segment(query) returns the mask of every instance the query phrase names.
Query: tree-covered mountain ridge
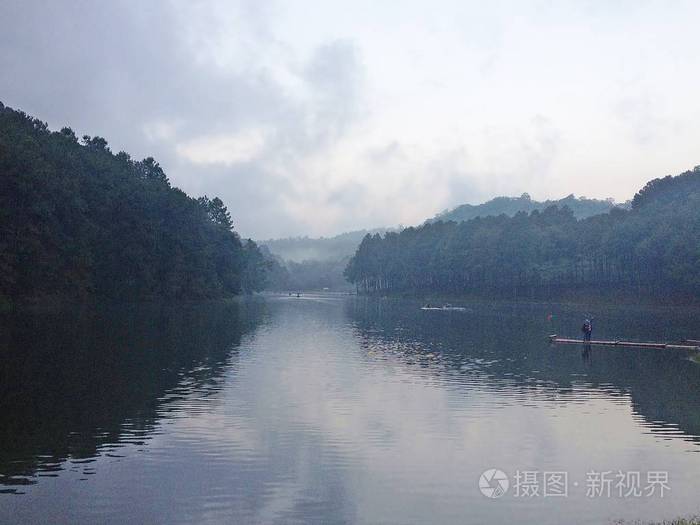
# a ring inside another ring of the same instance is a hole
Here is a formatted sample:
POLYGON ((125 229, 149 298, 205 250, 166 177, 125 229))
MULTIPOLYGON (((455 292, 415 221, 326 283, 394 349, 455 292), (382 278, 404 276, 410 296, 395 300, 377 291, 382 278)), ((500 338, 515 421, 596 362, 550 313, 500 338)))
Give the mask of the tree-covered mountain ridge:
MULTIPOLYGON (((629 208, 630 203, 617 203, 612 199, 592 199, 570 195, 561 199, 540 201, 533 200, 526 192, 519 197, 500 196, 478 205, 464 204, 438 214, 424 222, 449 221, 462 222, 476 217, 497 216, 503 214, 512 216, 519 212, 531 212, 535 210, 543 210, 551 206, 566 207, 570 208, 578 219, 609 212, 614 207, 629 208)), ((368 234, 383 234, 389 231, 401 231, 402 227, 392 228, 382 227, 369 230, 365 229, 346 232, 332 236, 325 236, 314 238, 306 236, 259 240, 259 244, 267 246, 273 254, 285 260, 300 263, 307 261, 333 261, 349 257, 353 254, 364 237, 368 234)))
MULTIPOLYGON (((378 228, 370 230, 357 230, 327 237, 311 238, 307 236, 264 240, 259 241, 260 245, 268 248, 284 271, 275 273, 270 282, 272 288, 282 290, 291 289, 304 290, 328 288, 332 290, 347 290, 349 285, 343 276, 343 270, 366 234, 374 235, 400 231, 402 227, 396 228, 378 228)), ((527 193, 519 197, 497 197, 487 202, 477 205, 464 204, 450 211, 448 210, 424 222, 451 221, 459 222, 481 216, 514 215, 520 212, 528 212, 545 209, 553 205, 570 208, 578 219, 607 212, 614 207, 629 207, 629 203, 617 204, 611 199, 604 200, 577 198, 573 195, 557 200, 550 200, 539 202, 531 199, 527 193)))
POLYGON ((496 216, 503 214, 512 216, 520 212, 531 212, 537 210, 541 211, 552 206, 556 206, 560 208, 567 207, 571 210, 576 218, 581 219, 608 212, 614 207, 629 208, 630 203, 617 203, 611 198, 602 200, 576 196, 572 194, 560 199, 540 201, 533 200, 528 193, 524 193, 519 197, 500 196, 483 203, 475 205, 469 204, 462 204, 450 210, 445 210, 425 222, 448 221, 463 222, 477 217, 496 216))
POLYGON ((439 221, 393 233, 366 236, 345 270, 345 276, 363 292, 392 292, 468 294, 487 296, 529 297, 540 296, 553 297, 572 292, 607 292, 619 290, 636 295, 648 294, 689 299, 700 297, 700 166, 674 177, 668 176, 650 181, 634 196, 629 209, 614 207, 607 213, 577 219, 569 207, 552 206, 540 211, 520 212, 511 217, 506 215, 479 217, 463 222, 439 221))
POLYGON ((316 290, 349 291, 354 288, 344 277, 343 272, 347 264, 365 235, 370 234, 383 234, 393 229, 385 228, 378 228, 370 230, 355 230, 328 237, 311 238, 307 236, 291 237, 258 241, 265 257, 275 265, 269 279, 269 289, 278 291, 289 290, 316 290))
POLYGON ((241 239, 234 230, 230 213, 220 198, 193 198, 171 185, 161 166, 151 157, 135 162, 125 151, 113 155, 104 137, 84 135, 80 141, 69 127, 52 132, 45 122, 0 104, 0 298, 59 296, 81 297, 96 296, 119 299, 154 298, 161 297, 187 299, 223 297, 262 289, 268 265, 254 241, 241 239))
POLYGON ((333 261, 349 257, 353 254, 366 234, 383 234, 392 229, 388 228, 376 228, 369 230, 365 229, 346 232, 333 236, 315 238, 306 236, 302 236, 263 240, 259 240, 258 243, 267 247, 275 255, 289 262, 301 263, 305 261, 333 261))

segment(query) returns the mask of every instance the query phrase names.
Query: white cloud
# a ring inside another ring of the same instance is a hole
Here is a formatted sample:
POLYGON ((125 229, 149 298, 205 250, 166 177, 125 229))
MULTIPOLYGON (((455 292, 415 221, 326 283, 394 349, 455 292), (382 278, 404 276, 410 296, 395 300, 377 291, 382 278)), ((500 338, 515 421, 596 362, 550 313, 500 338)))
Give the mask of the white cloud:
POLYGON ((78 132, 105 136, 115 152, 123 148, 137 158, 153 155, 165 168, 172 182, 190 194, 218 195, 227 203, 242 234, 262 238, 295 234, 329 234, 350 228, 417 223, 447 206, 527 191, 535 198, 555 198, 574 192, 626 200, 649 179, 698 165, 697 143, 700 138, 700 44, 693 24, 700 16, 700 3, 677 1, 672 9, 658 2, 616 4, 569 2, 469 2, 441 0, 436 5, 410 0, 400 6, 361 0, 352 4, 307 0, 291 3, 269 1, 153 2, 145 7, 129 1, 81 4, 12 0, 0 3, 0 99, 43 119, 55 129, 67 124, 78 132))
POLYGON ((261 155, 267 142, 267 133, 265 129, 245 129, 238 133, 199 137, 177 145, 176 150, 178 154, 194 164, 221 164, 228 165, 252 162, 261 155))
POLYGON ((156 120, 154 121, 145 123, 143 126, 143 132, 146 138, 150 141, 158 142, 159 141, 168 141, 174 139, 178 130, 182 123, 176 121, 156 120))

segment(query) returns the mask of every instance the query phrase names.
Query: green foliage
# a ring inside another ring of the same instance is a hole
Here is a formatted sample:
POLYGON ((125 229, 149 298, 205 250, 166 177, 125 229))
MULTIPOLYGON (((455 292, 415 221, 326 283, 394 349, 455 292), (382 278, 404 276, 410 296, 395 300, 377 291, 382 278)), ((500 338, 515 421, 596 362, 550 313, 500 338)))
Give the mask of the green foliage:
POLYGON ((233 223, 229 212, 226 207, 218 196, 211 200, 206 196, 199 198, 197 201, 210 220, 214 223, 229 231, 233 230, 233 223))
POLYGON ((186 298, 218 297, 259 290, 264 282, 265 264, 254 242, 243 243, 234 231, 230 214, 219 198, 192 199, 180 190, 171 186, 164 171, 152 157, 134 162, 127 153, 112 154, 104 138, 85 136, 80 143, 70 127, 52 133, 45 123, 0 104, 0 294, 8 297, 54 295, 97 295, 115 298, 169 297, 186 298))
POLYGON ((290 290, 290 276, 283 259, 271 253, 269 249, 266 245, 260 245, 259 249, 262 254, 266 264, 266 277, 265 288, 269 290, 282 291, 290 290))
POLYGON ((631 210, 614 208, 608 212, 577 221, 570 208, 551 207, 529 213, 520 212, 511 217, 505 215, 477 218, 461 223, 439 221, 385 235, 366 235, 345 271, 346 277, 362 291, 473 293, 488 296, 553 296, 562 291, 585 289, 626 290, 638 294, 698 296, 700 288, 700 168, 678 176, 652 181, 636 195, 631 210))
POLYGON ((572 194, 558 200, 534 201, 526 192, 521 197, 497 197, 484 203, 476 205, 464 204, 450 210, 446 210, 426 222, 447 221, 463 222, 479 217, 496 216, 503 214, 513 216, 520 212, 530 213, 536 210, 541 211, 551 206, 566 207, 572 210, 577 220, 608 212, 614 207, 622 207, 626 205, 619 205, 610 200, 589 199, 584 197, 576 197, 572 194))
MULTIPOLYGON (((333 237, 310 238, 301 237, 260 241, 277 256, 283 259, 279 261, 286 269, 286 279, 280 275, 270 281, 270 289, 281 290, 297 289, 302 290, 320 289, 326 287, 335 290, 348 290, 348 285, 343 276, 346 263, 355 252, 363 238, 368 234, 372 235, 398 231, 399 229, 382 228, 371 230, 361 230, 344 233, 333 237)), ((577 198, 572 195, 557 201, 538 202, 531 199, 527 193, 518 198, 498 197, 480 205, 462 205, 425 222, 450 221, 460 222, 478 217, 497 216, 503 214, 511 216, 523 211, 542 210, 552 205, 569 207, 577 218, 587 217, 607 212, 616 206, 613 201, 581 198, 577 198)))
POLYGON ((271 267, 270 263, 266 261, 261 251, 255 242, 249 239, 243 243, 243 258, 244 262, 242 278, 242 288, 244 292, 250 294, 254 292, 262 291, 266 286, 268 273, 271 267))

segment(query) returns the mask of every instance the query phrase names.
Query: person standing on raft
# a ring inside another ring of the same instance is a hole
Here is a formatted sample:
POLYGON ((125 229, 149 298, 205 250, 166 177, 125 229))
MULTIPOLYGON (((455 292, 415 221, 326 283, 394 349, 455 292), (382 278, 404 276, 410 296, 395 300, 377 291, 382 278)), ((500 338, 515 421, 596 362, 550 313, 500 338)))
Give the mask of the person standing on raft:
POLYGON ((590 319, 585 319, 585 320, 581 329, 583 333, 583 338, 584 342, 589 342, 591 341, 592 329, 592 320, 590 319))

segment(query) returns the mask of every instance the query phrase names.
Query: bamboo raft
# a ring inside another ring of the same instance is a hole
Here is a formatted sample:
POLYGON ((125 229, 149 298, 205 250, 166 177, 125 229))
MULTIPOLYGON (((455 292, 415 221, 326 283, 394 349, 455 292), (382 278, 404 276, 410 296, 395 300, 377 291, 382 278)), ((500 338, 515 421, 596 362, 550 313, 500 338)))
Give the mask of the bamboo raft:
MULTIPOLYGON (((579 344, 605 346, 619 346, 645 348, 696 351, 700 351, 700 346, 696 345, 656 343, 624 341, 604 341, 598 340, 584 341, 581 339, 560 338, 555 334, 549 336, 550 343, 555 344, 579 344)), ((690 343, 690 340, 685 341, 690 343)))

